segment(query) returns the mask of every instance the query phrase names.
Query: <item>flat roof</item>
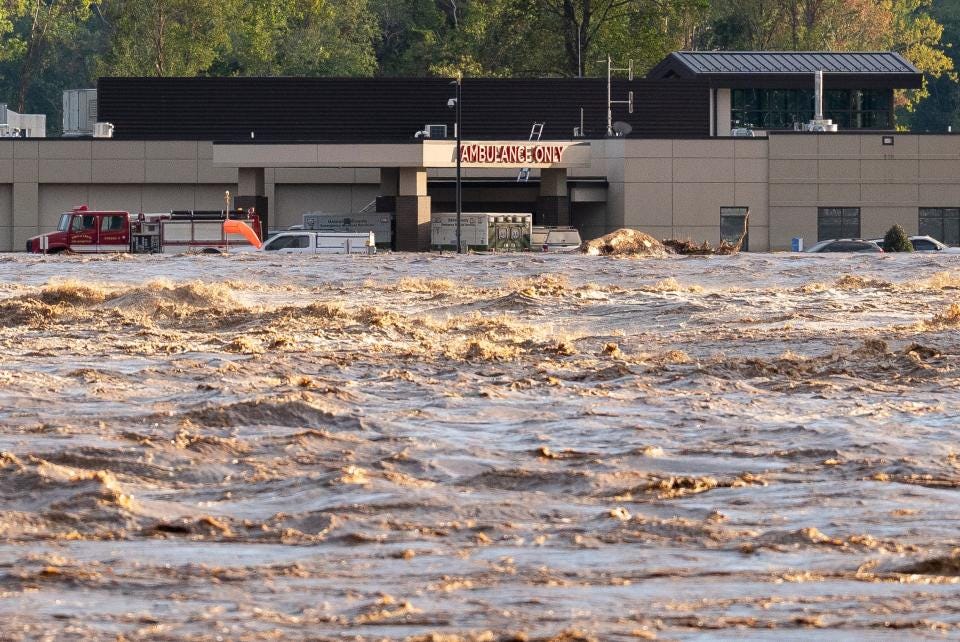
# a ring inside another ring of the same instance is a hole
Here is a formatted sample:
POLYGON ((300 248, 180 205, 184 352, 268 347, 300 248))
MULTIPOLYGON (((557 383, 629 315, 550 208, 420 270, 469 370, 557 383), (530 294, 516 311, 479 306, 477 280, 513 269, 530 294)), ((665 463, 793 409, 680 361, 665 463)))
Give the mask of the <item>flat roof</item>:
MULTIPOLYGON (((208 77, 188 78, 104 78, 98 82, 98 119, 115 124, 114 138, 132 140, 183 139, 229 141, 328 141, 334 143, 416 141, 415 134, 429 124, 447 125, 447 135, 452 137, 456 112, 447 106, 456 91, 449 78, 208 77)), ((606 135, 607 107, 607 78, 467 78, 463 79, 461 128, 465 138, 495 140, 529 139, 533 123, 543 123, 542 140, 568 140, 582 124, 585 136, 598 138, 606 135)), ((623 100, 634 91, 634 112, 629 114, 626 104, 614 104, 613 119, 630 123, 634 136, 696 136, 709 134, 709 89, 706 83, 694 81, 615 80, 613 98, 623 100)))

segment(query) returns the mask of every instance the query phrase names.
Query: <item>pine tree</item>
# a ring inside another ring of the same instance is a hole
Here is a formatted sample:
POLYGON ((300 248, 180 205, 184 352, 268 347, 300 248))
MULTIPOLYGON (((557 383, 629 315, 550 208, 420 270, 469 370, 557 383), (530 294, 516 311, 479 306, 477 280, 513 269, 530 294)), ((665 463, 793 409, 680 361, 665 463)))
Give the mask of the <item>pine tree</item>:
POLYGON ((885 252, 913 252, 914 248, 904 229, 898 223, 889 229, 884 237, 883 248, 885 252))

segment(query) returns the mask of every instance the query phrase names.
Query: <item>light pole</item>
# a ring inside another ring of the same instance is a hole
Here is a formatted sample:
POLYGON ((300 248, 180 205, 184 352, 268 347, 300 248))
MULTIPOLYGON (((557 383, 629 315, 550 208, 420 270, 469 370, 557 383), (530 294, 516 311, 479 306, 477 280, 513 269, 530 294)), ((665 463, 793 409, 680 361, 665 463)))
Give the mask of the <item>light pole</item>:
POLYGON ((462 73, 458 72, 456 80, 451 83, 456 85, 456 96, 453 100, 455 109, 455 121, 454 128, 456 140, 456 175, 455 190, 456 212, 456 232, 457 254, 463 253, 461 237, 462 195, 461 188, 462 184, 461 177, 461 133, 460 129, 461 117, 461 97, 462 73))

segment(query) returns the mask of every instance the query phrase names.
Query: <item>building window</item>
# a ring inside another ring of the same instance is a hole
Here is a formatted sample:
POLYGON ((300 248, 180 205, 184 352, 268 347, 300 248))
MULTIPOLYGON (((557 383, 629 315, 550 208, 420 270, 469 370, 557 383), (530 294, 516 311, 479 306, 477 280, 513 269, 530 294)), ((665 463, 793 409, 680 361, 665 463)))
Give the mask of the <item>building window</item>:
MULTIPOLYGON (((720 207, 720 232, 721 240, 735 244, 739 241, 741 236, 746 230, 747 222, 748 208, 744 207, 720 207)), ((741 250, 745 251, 749 251, 749 237, 748 232, 744 237, 741 250)))
POLYGON ((919 208, 919 235, 932 237, 947 245, 954 246, 960 245, 960 208, 919 208))
MULTIPOLYGON (((733 89, 731 93, 731 126, 735 128, 776 129, 793 129, 795 124, 808 122, 814 118, 814 93, 812 89, 733 89)), ((892 129, 892 90, 870 90, 840 89, 824 91, 824 117, 832 120, 842 129, 892 129)))
POLYGON ((818 209, 818 241, 847 238, 860 238, 860 208, 851 208, 830 207, 818 209))

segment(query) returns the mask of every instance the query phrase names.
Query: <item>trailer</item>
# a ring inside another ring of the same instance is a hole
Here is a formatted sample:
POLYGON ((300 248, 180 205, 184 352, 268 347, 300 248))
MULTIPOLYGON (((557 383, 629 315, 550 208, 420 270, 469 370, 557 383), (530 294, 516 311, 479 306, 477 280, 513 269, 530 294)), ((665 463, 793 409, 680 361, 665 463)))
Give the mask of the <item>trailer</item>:
POLYGON ((302 229, 306 230, 323 232, 365 234, 373 232, 379 248, 390 249, 393 243, 395 223, 394 212, 367 212, 343 214, 339 213, 307 212, 303 216, 303 222, 302 229))
MULTIPOLYGON (((483 251, 522 251, 531 249, 532 226, 533 213, 470 213, 460 214, 461 242, 465 249, 483 251)), ((436 249, 456 249, 457 231, 457 215, 453 213, 433 213, 431 225, 431 246, 436 249)))

